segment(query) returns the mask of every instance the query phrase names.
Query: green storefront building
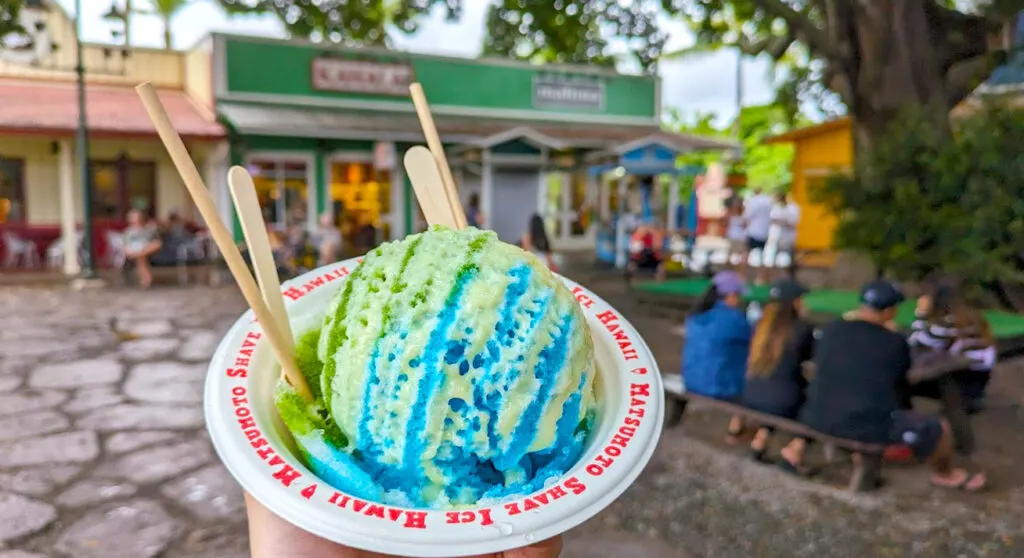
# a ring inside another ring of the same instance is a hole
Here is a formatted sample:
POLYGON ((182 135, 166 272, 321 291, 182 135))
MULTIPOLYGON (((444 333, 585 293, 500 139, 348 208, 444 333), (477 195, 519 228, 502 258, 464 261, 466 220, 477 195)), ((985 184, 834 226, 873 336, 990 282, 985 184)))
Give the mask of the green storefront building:
POLYGON ((415 80, 423 85, 465 205, 471 196, 478 197, 486 225, 508 241, 518 241, 533 213, 546 216, 555 244, 563 250, 593 245, 588 214, 608 215, 617 210, 623 188, 614 188, 587 173, 587 162, 624 145, 659 144, 680 151, 728 146, 703 138, 660 132, 660 82, 656 77, 628 75, 587 67, 539 66, 496 59, 464 59, 366 49, 354 50, 307 42, 215 34, 211 41, 213 98, 218 116, 229 129, 230 163, 245 165, 254 176, 267 220, 279 226, 315 225, 317 216, 329 212, 346 239, 346 247, 355 252, 378 240, 396 238, 425 227, 402 167, 401 156, 409 146, 425 143, 408 94, 408 84, 415 80))

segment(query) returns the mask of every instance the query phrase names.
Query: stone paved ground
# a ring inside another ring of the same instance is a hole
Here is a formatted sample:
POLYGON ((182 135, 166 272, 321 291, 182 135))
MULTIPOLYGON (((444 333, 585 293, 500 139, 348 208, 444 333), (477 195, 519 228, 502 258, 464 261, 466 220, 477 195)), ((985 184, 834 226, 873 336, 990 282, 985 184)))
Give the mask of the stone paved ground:
MULTIPOLYGON (((60 288, 4 287, 0 289, 0 548, 0 558, 234 558, 248 555, 241 492, 214 456, 202 425, 201 382, 214 346, 245 305, 232 288, 157 288, 148 292, 114 289, 76 293, 60 288), (122 340, 110 328, 111 319, 139 338, 122 340)), ((569 535, 566 557, 642 557, 939 556, 1024 556, 1015 545, 1024 530, 1024 474, 1011 466, 1022 458, 1022 415, 1010 404, 993 410, 979 431, 987 467, 991 462, 999 488, 990 496, 969 496, 931 491, 914 471, 895 471, 889 478, 896 487, 875 495, 853 497, 824 485, 799 481, 748 462, 718 442, 724 422, 712 413, 694 412, 685 428, 667 432, 651 465, 630 491, 610 508, 569 535)), ((614 284, 603 288, 644 333, 665 369, 677 369, 679 340, 670 333, 671 325, 635 313, 614 284)), ((1018 363, 1009 364, 1003 376, 1020 376, 1018 363)))

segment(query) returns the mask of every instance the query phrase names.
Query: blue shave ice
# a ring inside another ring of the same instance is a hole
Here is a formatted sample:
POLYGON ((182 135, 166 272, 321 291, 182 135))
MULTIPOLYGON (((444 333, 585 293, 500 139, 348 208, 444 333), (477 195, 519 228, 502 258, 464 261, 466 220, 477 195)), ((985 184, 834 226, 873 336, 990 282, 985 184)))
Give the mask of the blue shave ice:
POLYGON ((314 392, 314 402, 303 402, 286 383, 278 386, 276 404, 310 469, 327 483, 354 496, 381 503, 421 508, 445 508, 500 500, 538 490, 577 462, 596 413, 593 345, 585 319, 569 289, 532 255, 498 240, 495 234, 470 228, 459 232, 434 226, 430 231, 377 247, 355 269, 326 309, 322 329, 299 336, 298 361, 314 392))

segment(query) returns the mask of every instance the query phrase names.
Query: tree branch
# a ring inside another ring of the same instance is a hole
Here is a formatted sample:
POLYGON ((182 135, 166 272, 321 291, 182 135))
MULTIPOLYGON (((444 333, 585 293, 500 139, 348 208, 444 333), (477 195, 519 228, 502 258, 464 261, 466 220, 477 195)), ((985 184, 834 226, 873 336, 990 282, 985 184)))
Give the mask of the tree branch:
POLYGON ((981 55, 952 65, 946 74, 945 86, 946 90, 946 99, 950 106, 954 106, 964 99, 980 85, 990 75, 992 71, 1006 60, 1007 54, 1004 50, 981 55))
POLYGON ((757 5, 770 15, 781 18, 786 22, 791 34, 807 46, 813 52, 826 57, 830 54, 833 48, 826 33, 820 28, 805 14, 791 7, 782 0, 756 0, 757 5))

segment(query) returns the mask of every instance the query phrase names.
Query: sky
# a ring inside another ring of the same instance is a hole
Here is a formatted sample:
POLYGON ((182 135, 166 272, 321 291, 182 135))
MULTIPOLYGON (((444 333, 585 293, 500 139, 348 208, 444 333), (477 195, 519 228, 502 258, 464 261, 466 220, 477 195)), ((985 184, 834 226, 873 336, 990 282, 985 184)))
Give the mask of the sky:
MULTIPOLYGON (((737 112, 735 96, 737 53, 729 51, 723 51, 696 58, 662 63, 662 100, 666 108, 676 108, 684 114, 713 113, 720 124, 730 122, 737 112)), ((464 3, 463 17, 456 23, 447 23, 439 9, 421 22, 419 31, 412 35, 395 34, 394 41, 395 47, 407 51, 466 57, 473 57, 479 54, 484 32, 484 22, 487 8, 492 0, 471 0, 464 3)), ((172 30, 175 48, 189 48, 211 31, 220 31, 285 37, 282 26, 274 17, 227 17, 212 0, 194 0, 173 21, 172 30)), ((747 58, 743 65, 744 104, 755 105, 770 102, 772 95, 768 62, 747 58)), ((110 9, 113 0, 83 0, 83 40, 91 42, 110 42, 112 26, 101 17, 110 9)), ((159 18, 139 14, 132 19, 133 44, 162 47, 163 28, 159 18)), ((671 38, 668 47, 670 51, 684 48, 694 41, 683 23, 670 21, 665 24, 671 38)), ((74 0, 57 0, 69 13, 73 13, 74 0)), ((148 0, 133 0, 137 10, 147 7, 148 0)))

